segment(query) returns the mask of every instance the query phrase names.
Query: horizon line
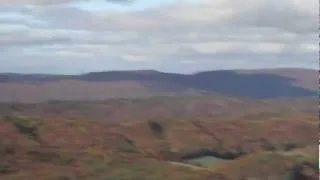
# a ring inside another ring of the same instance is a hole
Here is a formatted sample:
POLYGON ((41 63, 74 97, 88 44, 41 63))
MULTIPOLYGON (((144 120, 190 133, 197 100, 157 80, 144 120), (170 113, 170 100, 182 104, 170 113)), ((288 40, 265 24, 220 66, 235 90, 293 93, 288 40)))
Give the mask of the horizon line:
POLYGON ((145 71, 161 73, 175 74, 179 74, 190 75, 204 72, 223 71, 244 71, 257 70, 255 71, 264 70, 303 70, 320 71, 319 68, 291 67, 276 67, 274 68, 242 68, 236 69, 238 68, 219 69, 196 71, 189 73, 182 73, 176 72, 164 71, 153 69, 132 69, 120 70, 122 69, 116 70, 104 70, 90 71, 75 73, 70 74, 60 73, 43 73, 33 72, 29 73, 9 72, 0 72, 0 75, 6 74, 17 75, 46 75, 51 76, 49 75, 56 76, 66 76, 83 75, 93 73, 115 72, 147 72, 145 71))

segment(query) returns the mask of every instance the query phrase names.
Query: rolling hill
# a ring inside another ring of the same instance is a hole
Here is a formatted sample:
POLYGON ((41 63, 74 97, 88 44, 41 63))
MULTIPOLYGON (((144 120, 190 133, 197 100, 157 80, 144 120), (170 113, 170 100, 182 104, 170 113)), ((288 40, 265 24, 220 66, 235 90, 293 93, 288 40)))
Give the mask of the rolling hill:
POLYGON ((131 180, 164 180, 239 180, 250 179, 265 180, 269 179, 280 180, 318 180, 318 156, 314 139, 317 134, 317 124, 315 115, 318 110, 311 81, 316 71, 279 69, 278 70, 232 71, 218 71, 204 72, 188 75, 164 73, 155 71, 132 71, 98 72, 72 76, 58 75, 39 75, 1 74, 0 88, 0 179, 7 180, 33 179, 54 180, 112 180, 116 179, 131 180))
POLYGON ((315 114, 317 107, 313 105, 313 98, 291 98, 263 99, 239 98, 220 96, 206 96, 164 97, 156 97, 132 100, 128 99, 116 99, 97 102, 69 102, 55 101, 32 104, 0 103, 0 179, 7 180, 33 179, 52 180, 112 180, 116 179, 129 180, 240 180, 254 179, 261 180, 314 180, 318 179, 318 154, 316 149, 315 138, 318 132, 315 114))
POLYGON ((33 74, 11 74, 13 73, 0 74, 0 102, 36 102, 52 100, 103 100, 113 98, 140 98, 154 96, 170 95, 201 94, 209 94, 216 93, 231 96, 238 96, 256 98, 300 97, 316 96, 317 71, 308 69, 260 69, 258 70, 227 70, 202 72, 191 74, 185 74, 165 73, 151 70, 131 71, 118 71, 98 72, 76 75, 55 75, 33 74))

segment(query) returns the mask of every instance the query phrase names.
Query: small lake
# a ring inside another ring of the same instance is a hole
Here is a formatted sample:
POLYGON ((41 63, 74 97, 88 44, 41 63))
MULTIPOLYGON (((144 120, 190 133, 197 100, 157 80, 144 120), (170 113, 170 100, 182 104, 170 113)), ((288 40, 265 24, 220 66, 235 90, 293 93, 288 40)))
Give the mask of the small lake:
POLYGON ((200 157, 187 159, 183 162, 186 163, 196 165, 201 165, 203 167, 212 167, 217 165, 221 165, 223 163, 229 162, 230 160, 223 159, 212 156, 204 156, 200 157))

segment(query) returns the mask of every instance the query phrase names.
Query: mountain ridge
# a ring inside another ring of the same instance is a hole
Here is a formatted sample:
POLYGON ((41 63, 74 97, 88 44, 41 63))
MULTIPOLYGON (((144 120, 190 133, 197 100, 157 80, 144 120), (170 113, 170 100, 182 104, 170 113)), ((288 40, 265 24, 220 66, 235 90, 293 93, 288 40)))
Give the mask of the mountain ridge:
POLYGON ((16 74, 0 73, 0 92, 2 95, 0 101, 24 101, 24 99, 39 99, 36 101, 59 100, 102 100, 112 98, 123 98, 140 97, 164 95, 177 95, 192 91, 196 93, 211 92, 219 93, 229 96, 240 96, 258 98, 297 97, 316 96, 317 71, 312 69, 282 68, 280 69, 233 70, 226 70, 206 71, 189 74, 167 73, 154 70, 146 70, 112 71, 93 72, 76 75, 56 75, 34 74, 16 74))

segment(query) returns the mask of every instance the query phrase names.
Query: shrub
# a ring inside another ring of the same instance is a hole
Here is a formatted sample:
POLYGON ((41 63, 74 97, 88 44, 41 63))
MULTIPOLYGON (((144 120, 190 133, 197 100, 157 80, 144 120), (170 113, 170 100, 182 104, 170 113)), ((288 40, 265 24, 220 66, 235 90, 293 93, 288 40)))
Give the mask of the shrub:
POLYGON ((133 153, 138 152, 137 147, 136 147, 134 142, 127 138, 127 137, 122 136, 118 138, 118 148, 123 152, 133 153))
POLYGON ((0 163, 0 174, 6 174, 10 172, 10 168, 8 164, 2 163, 0 163))
POLYGON ((39 137, 37 131, 39 129, 37 129, 40 124, 39 122, 31 118, 26 117, 22 116, 10 116, 6 117, 6 120, 14 124, 14 125, 18 130, 20 132, 26 136, 26 137, 34 140, 39 141, 39 137))
POLYGON ((164 128, 159 122, 153 121, 150 120, 149 122, 148 120, 148 124, 150 128, 151 129, 155 136, 159 137, 163 137, 164 133, 164 128))

